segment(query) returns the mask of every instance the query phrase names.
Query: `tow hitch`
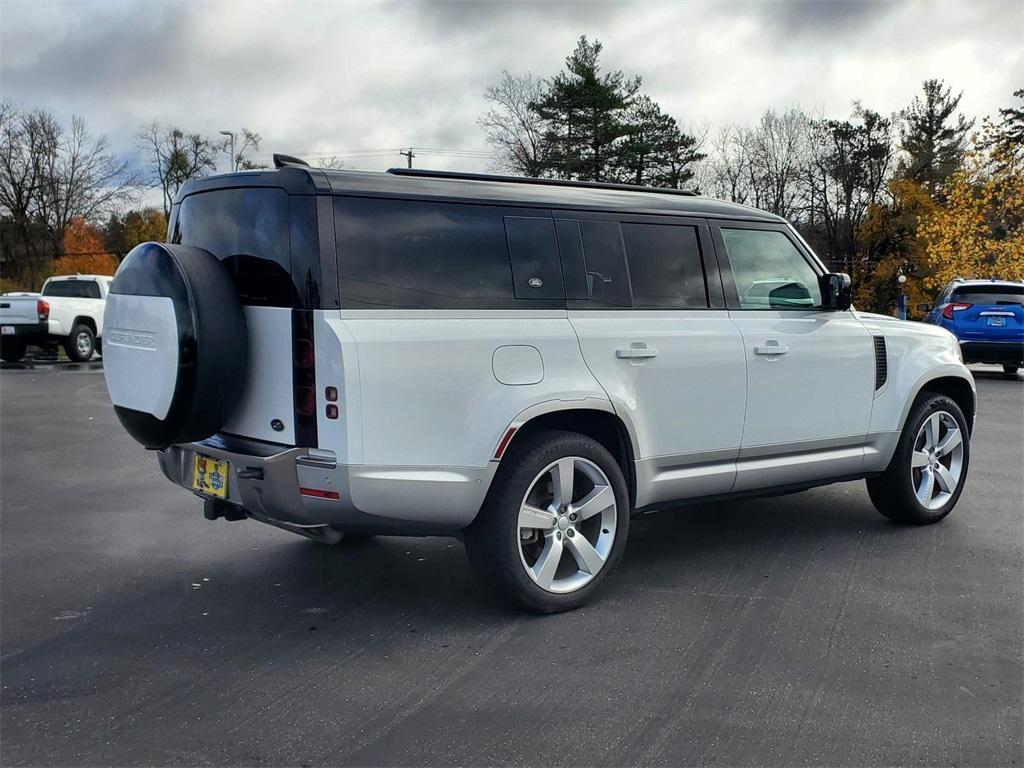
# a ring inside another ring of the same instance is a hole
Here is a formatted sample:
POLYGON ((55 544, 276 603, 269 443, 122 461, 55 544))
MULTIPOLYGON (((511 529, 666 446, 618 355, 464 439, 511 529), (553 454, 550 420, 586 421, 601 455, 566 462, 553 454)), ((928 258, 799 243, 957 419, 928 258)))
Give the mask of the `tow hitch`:
POLYGON ((220 500, 210 499, 204 499, 204 508, 203 513, 205 518, 211 521, 223 518, 228 521, 238 521, 247 519, 247 516, 243 508, 237 506, 220 500))

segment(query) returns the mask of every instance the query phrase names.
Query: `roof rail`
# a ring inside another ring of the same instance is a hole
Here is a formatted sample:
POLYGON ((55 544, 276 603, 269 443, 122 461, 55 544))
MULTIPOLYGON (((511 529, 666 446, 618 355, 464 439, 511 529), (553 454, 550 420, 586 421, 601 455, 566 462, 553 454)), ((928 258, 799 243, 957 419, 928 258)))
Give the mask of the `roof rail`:
POLYGON ((309 164, 303 160, 292 156, 274 153, 273 156, 274 167, 278 169, 285 167, 293 167, 297 166, 302 167, 309 167, 309 164))
POLYGON ((549 186, 587 188, 647 192, 688 196, 698 196, 696 192, 685 190, 614 183, 552 179, 444 171, 420 169, 398 168, 390 168, 386 173, 403 176, 510 183, 532 184, 549 186))

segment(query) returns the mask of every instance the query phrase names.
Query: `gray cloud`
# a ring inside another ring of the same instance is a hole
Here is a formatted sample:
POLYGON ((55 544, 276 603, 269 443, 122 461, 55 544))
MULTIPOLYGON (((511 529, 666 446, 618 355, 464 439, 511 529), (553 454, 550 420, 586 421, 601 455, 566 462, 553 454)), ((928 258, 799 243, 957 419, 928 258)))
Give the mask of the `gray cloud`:
MULTIPOLYGON (((264 134, 264 157, 275 151, 323 155, 365 152, 345 158, 351 166, 380 169, 400 162, 395 149, 408 145, 478 152, 486 148, 475 120, 484 109, 482 93, 505 69, 547 75, 557 72, 581 33, 604 42, 604 67, 644 76, 644 89, 686 125, 752 121, 764 110, 797 104, 833 115, 846 115, 854 98, 885 114, 906 105, 926 77, 941 77, 965 95, 961 106, 972 115, 992 114, 1022 82, 1021 26, 1024 9, 1017 0, 942 3, 779 0, 768 2, 500 2, 342 3, 112 2, 6 3, 0 28, 0 85, 5 99, 53 110, 64 119, 80 113, 117 148, 131 152, 139 125, 155 119, 209 134, 245 126, 264 134)), ((421 160, 437 167, 486 169, 487 159, 472 154, 425 155, 421 160)))

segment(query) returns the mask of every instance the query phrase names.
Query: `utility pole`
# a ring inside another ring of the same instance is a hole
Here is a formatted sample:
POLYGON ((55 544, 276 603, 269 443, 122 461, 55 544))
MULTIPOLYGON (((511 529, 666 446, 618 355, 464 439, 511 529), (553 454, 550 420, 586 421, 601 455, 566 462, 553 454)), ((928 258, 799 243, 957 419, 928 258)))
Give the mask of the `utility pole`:
POLYGON ((401 151, 398 153, 402 156, 406 157, 408 162, 407 166, 410 170, 413 167, 412 162, 415 155, 411 147, 410 147, 408 151, 401 151))
POLYGON ((237 161, 235 155, 235 145, 236 137, 234 132, 223 130, 219 131, 221 135, 228 136, 230 141, 230 154, 231 160, 230 171, 234 172, 237 170, 236 163, 237 161))

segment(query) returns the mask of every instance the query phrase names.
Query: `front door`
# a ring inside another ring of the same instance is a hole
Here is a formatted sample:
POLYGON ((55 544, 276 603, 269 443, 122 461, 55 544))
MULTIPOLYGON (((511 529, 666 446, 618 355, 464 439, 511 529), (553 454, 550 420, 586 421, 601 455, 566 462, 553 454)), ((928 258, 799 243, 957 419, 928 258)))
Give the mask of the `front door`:
POLYGON ((745 377, 742 340, 725 307, 709 232, 701 220, 571 214, 556 214, 556 228, 566 281, 567 307, 587 365, 608 394, 616 410, 631 427, 637 448, 638 507, 684 498, 729 492, 733 484, 744 413, 745 377))
POLYGON ((715 226, 715 243, 728 265, 726 287, 731 316, 742 335, 747 367, 746 408, 735 489, 739 491, 807 482, 860 472, 874 393, 874 348, 872 336, 852 311, 823 311, 818 280, 820 270, 786 226, 739 224, 715 226))

